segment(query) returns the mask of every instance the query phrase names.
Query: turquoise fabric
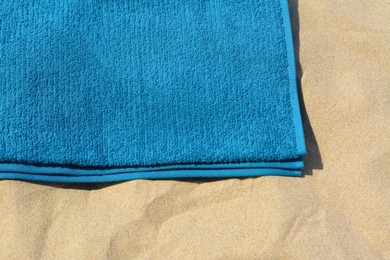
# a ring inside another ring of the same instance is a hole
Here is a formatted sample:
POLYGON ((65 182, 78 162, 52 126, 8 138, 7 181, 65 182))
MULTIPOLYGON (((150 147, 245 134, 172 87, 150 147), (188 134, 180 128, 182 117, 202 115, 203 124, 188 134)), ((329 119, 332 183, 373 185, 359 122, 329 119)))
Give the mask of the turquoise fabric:
POLYGON ((306 153, 298 102, 293 48, 287 0, 137 0, 133 1, 103 0, 63 0, 59 1, 39 0, 3 0, 0 6, 0 178, 61 182, 101 182, 148 178, 237 177, 269 175, 299 176, 303 167, 302 156, 306 153))

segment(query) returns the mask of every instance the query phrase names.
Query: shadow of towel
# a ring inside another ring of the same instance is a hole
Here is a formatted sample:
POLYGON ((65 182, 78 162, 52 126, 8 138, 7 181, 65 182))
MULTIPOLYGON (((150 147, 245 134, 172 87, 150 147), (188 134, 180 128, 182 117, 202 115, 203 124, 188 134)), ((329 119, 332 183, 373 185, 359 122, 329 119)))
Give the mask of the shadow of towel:
POLYGON ((300 39, 299 34, 300 30, 299 13, 298 6, 299 8, 299 0, 289 0, 290 17, 291 21, 294 44, 294 49, 296 64, 298 89, 299 99, 304 130, 307 153, 304 160, 305 166, 302 172, 302 176, 308 175, 312 175, 313 169, 323 169, 323 165, 319 147, 312 127, 310 121, 309 116, 306 110, 305 105, 304 99, 302 91, 301 81, 302 75, 302 70, 300 62, 300 39))

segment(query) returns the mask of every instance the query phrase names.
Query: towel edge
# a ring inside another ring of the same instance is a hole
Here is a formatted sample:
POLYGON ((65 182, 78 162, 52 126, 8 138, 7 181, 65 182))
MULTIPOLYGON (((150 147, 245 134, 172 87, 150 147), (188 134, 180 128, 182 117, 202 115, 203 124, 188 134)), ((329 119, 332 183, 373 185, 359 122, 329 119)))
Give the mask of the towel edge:
POLYGON ((289 82, 290 100, 292 108, 293 117, 293 121, 295 130, 297 146, 297 151, 300 156, 303 156, 307 154, 306 146, 305 144, 303 127, 299 101, 298 94, 298 90, 296 74, 295 55, 293 41, 290 13, 289 14, 288 0, 280 0, 282 9, 283 22, 285 33, 285 37, 287 53, 288 64, 289 82))

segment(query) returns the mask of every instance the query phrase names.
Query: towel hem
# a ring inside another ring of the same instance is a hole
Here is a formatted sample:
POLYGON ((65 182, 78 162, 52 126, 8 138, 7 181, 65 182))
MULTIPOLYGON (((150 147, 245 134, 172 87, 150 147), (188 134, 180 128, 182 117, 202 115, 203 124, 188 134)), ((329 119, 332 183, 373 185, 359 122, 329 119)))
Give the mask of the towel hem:
POLYGON ((99 182, 115 182, 139 179, 171 179, 194 178, 231 178, 267 176, 269 175, 278 176, 293 176, 297 177, 301 176, 301 171, 292 169, 273 169, 262 168, 258 169, 204 169, 174 170, 162 171, 142 172, 115 174, 92 175, 86 176, 85 175, 79 176, 70 175, 68 176, 60 175, 56 176, 25 173, 8 172, 0 173, 0 179, 6 179, 33 181, 56 182, 76 182, 80 183, 99 182))
POLYGON ((297 83, 296 70, 294 50, 291 23, 288 4, 288 0, 281 0, 282 13, 285 32, 286 47, 287 51, 288 64, 288 68, 290 87, 290 100, 292 108, 293 118, 294 127, 295 127, 297 151, 299 155, 303 156, 307 154, 304 138, 304 135, 301 115, 297 88, 297 83))

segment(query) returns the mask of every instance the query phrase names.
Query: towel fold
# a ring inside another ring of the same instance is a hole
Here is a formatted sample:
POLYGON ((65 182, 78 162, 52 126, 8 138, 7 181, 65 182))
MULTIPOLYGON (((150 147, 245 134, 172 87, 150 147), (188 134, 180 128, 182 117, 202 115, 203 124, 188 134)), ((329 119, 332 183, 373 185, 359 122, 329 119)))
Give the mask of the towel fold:
POLYGON ((306 154, 298 101, 293 48, 287 0, 147 0, 125 1, 110 0, 58 1, 36 0, 4 0, 0 7, 0 178, 58 182, 100 182, 150 178, 239 177, 269 175, 300 176, 303 165, 302 157, 306 154))

